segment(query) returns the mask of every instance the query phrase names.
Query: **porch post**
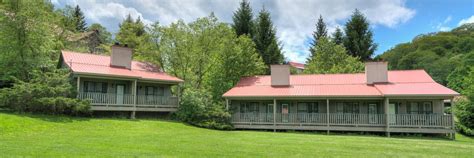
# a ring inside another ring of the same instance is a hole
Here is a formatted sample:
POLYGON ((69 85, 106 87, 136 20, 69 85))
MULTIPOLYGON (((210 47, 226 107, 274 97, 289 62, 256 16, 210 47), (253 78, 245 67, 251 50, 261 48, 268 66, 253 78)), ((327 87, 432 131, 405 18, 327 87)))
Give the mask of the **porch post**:
POLYGON ((136 97, 137 87, 137 80, 135 80, 134 79, 132 88, 133 104, 133 110, 131 115, 131 119, 135 119, 136 109, 136 103, 137 99, 136 101, 137 95, 136 97))
POLYGON ((327 97, 326 102, 326 113, 327 117, 326 115, 327 129, 327 133, 329 136, 329 131, 330 133, 329 128, 329 100, 327 97))
POLYGON ((451 127, 453 131, 453 133, 451 133, 451 139, 454 140, 455 140, 455 133, 456 135, 455 128, 455 119, 454 121, 455 117, 454 119, 455 115, 454 110, 454 105, 453 98, 450 99, 451 109, 451 115, 452 123, 452 127, 451 127))
POLYGON ((79 97, 80 94, 80 76, 78 76, 77 79, 77 91, 79 97))
POLYGON ((387 137, 390 137, 389 126, 389 119, 390 121, 389 112, 389 98, 386 97, 384 100, 384 107, 385 121, 386 131, 387 137))
POLYGON ((276 103, 276 99, 273 99, 273 120, 274 132, 276 132, 276 106, 277 108, 276 103))
POLYGON ((179 108, 180 103, 181 89, 181 83, 179 83, 175 86, 178 86, 176 87, 177 91, 177 105, 179 108))
POLYGON ((229 108, 229 101, 226 97, 225 101, 226 99, 226 110, 230 109, 229 108))

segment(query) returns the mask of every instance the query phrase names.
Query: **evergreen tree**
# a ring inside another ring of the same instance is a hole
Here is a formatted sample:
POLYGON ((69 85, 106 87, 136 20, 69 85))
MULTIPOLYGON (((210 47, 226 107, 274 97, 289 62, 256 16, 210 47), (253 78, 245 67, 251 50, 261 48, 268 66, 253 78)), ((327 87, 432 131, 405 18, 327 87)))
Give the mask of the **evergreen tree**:
POLYGON ((143 36, 141 35, 145 34, 145 27, 143 23, 144 22, 142 22, 140 17, 139 16, 135 22, 135 27, 136 35, 139 36, 143 36))
POLYGON ((85 32, 87 28, 86 25, 85 18, 82 11, 81 10, 79 6, 80 5, 77 5, 74 10, 73 14, 73 18, 76 31, 81 32, 85 32))
POLYGON ((317 41, 318 40, 322 37, 327 37, 327 30, 326 25, 322 17, 322 16, 321 14, 316 25, 316 30, 317 31, 313 32, 313 44, 311 45, 316 45, 317 41))
POLYGON ((277 40, 276 33, 276 29, 275 29, 271 20, 270 13, 263 8, 259 13, 259 15, 256 21, 254 40, 255 44, 256 44, 256 48, 259 53, 264 61, 265 65, 278 64, 282 64, 284 59, 281 49, 280 44, 277 40))
POLYGON ((246 0, 242 0, 240 4, 240 8, 233 14, 233 23, 232 27, 235 31, 238 36, 245 34, 246 34, 251 37, 252 37, 253 33, 253 15, 252 10, 248 1, 246 0))
POLYGON ((335 31, 332 35, 332 41, 337 44, 339 44, 337 45, 343 44, 344 35, 343 35, 342 31, 338 26, 335 31))
POLYGON ((130 14, 129 14, 119 26, 120 27, 118 32, 116 35, 116 40, 121 44, 126 45, 131 48, 135 48, 139 45, 145 40, 146 41, 144 38, 146 38, 146 33, 144 24, 142 23, 140 18, 138 18, 134 21, 130 14))
POLYGON ((316 24, 316 29, 313 33, 313 37, 310 49, 309 50, 311 54, 310 55, 307 59, 307 61, 313 60, 312 59, 313 57, 316 53, 316 46, 319 39, 325 37, 323 38, 327 38, 327 31, 326 24, 325 24, 323 19, 321 15, 320 16, 317 23, 316 24))
POLYGON ((363 61, 370 60, 373 54, 377 47, 377 46, 373 41, 372 36, 373 36, 372 32, 369 28, 369 23, 365 17, 360 11, 356 9, 350 19, 345 25, 345 31, 346 35, 344 39, 344 45, 348 51, 349 54, 353 56, 358 57, 363 61))

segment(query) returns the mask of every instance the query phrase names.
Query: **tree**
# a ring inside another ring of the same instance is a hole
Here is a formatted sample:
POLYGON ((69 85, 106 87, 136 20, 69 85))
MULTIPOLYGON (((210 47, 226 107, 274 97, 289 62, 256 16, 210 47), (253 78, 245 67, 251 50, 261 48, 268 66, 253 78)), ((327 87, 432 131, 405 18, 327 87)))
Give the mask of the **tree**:
POLYGON ((343 36, 342 30, 338 27, 336 27, 336 29, 334 33, 332 35, 332 41, 337 44, 339 44, 337 45, 343 44, 344 34, 343 36))
POLYGON ((148 52, 147 43, 149 42, 150 38, 148 34, 145 29, 145 26, 139 17, 135 20, 134 21, 130 14, 119 24, 120 28, 115 37, 116 41, 123 45, 126 45, 134 50, 134 56, 139 56, 144 53, 148 52))
POLYGON ((210 16, 198 19, 190 23, 186 23, 180 20, 165 27, 154 24, 152 29, 149 30, 154 47, 152 52, 141 57, 153 63, 159 63, 165 71, 186 81, 180 88, 184 92, 190 90, 204 91, 209 92, 215 102, 222 101, 221 95, 234 86, 242 76, 261 74, 264 68, 264 63, 257 52, 251 39, 247 36, 237 36, 231 27, 221 22, 212 14, 210 16))
POLYGON ((253 35, 253 15, 252 10, 248 1, 246 0, 242 0, 240 4, 240 6, 237 11, 234 12, 233 17, 233 23, 232 27, 238 36, 246 34, 247 35, 250 37, 254 36, 253 35))
POLYGON ((13 0, 9 1, 1 1, 0 6, 0 80, 12 80, 13 77, 23 81, 27 81, 31 79, 31 71, 42 69, 54 68, 55 62, 57 62, 57 54, 62 44, 59 35, 62 30, 60 22, 61 17, 53 11, 53 5, 46 1, 28 1, 13 0))
POLYGON ((357 57, 353 57, 347 54, 345 49, 342 45, 338 45, 324 37, 319 39, 319 40, 315 48, 318 53, 311 59, 305 68, 304 73, 309 74, 317 74, 340 73, 351 73, 362 72, 364 69, 364 65, 357 57))
POLYGON ((348 51, 349 54, 355 57, 360 57, 360 60, 365 61, 370 60, 373 54, 377 47, 377 45, 373 41, 372 36, 373 36, 372 32, 369 28, 369 23, 365 17, 360 11, 356 9, 352 15, 350 19, 345 25, 345 31, 346 35, 344 39, 344 45, 348 51))
POLYGON ((79 6, 80 5, 76 5, 75 9, 74 10, 73 17, 74 21, 73 21, 75 26, 75 30, 79 32, 85 32, 87 28, 86 25, 85 18, 82 11, 81 10, 79 6))
POLYGON ((316 30, 317 31, 313 32, 313 43, 311 44, 316 45, 317 41, 321 38, 323 37, 327 37, 327 30, 326 25, 322 17, 322 16, 321 14, 316 25, 316 30))
POLYGON ((310 55, 307 59, 308 61, 312 59, 313 56, 317 53, 315 48, 319 39, 324 37, 325 39, 327 36, 327 32, 326 25, 323 20, 322 16, 320 14, 320 16, 317 23, 316 24, 316 29, 313 33, 313 37, 310 49, 309 50, 311 54, 310 55))
MULTIPOLYGON (((276 36, 276 31, 271 20, 270 13, 263 8, 259 13, 259 15, 256 21, 254 41, 256 45, 256 48, 262 58, 264 62, 267 66, 273 64, 282 64, 284 59, 281 49, 280 45, 276 36)), ((269 71, 266 72, 269 73, 269 71)))

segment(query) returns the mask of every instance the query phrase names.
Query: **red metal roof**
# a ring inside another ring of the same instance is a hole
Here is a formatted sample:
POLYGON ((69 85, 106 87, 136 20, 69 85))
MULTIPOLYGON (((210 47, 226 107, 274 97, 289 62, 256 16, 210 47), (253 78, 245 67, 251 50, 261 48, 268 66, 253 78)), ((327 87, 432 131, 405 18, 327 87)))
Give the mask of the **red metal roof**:
POLYGON ((289 65, 295 68, 300 69, 305 69, 305 64, 294 62, 288 62, 289 65))
POLYGON ((223 95, 225 97, 333 97, 355 97, 359 96, 370 97, 395 96, 452 96, 459 95, 458 93, 437 83, 423 70, 404 70, 400 71, 388 71, 388 79, 389 83, 385 83, 370 85, 366 84, 365 73, 351 74, 323 74, 301 75, 290 75, 290 86, 286 87, 275 87, 271 86, 271 76, 255 76, 242 78, 237 85, 223 95))
POLYGON ((68 51, 62 51, 62 56, 65 64, 75 73, 80 73, 96 75, 110 76, 125 77, 142 79, 147 80, 152 80, 174 82, 183 82, 183 80, 173 76, 168 75, 164 72, 161 72, 159 68, 151 64, 136 61, 132 61, 131 69, 122 68, 118 67, 110 67, 110 56, 80 53, 68 51))

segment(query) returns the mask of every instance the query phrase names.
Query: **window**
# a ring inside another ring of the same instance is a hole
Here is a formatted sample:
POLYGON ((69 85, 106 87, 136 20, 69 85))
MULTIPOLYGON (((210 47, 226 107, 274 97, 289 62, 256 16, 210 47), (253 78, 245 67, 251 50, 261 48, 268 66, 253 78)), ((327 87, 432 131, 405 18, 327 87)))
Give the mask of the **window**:
POLYGON ((423 102, 423 108, 422 113, 427 114, 431 114, 433 113, 433 109, 432 104, 431 102, 423 102))
POLYGON ((242 104, 241 102, 241 113, 245 113, 258 112, 258 103, 256 102, 247 103, 243 102, 242 104))
POLYGON ((318 103, 316 102, 299 102, 297 106, 297 112, 300 113, 318 113, 319 109, 318 107, 318 103))
POLYGON ((154 87, 148 86, 146 88, 146 95, 154 95, 154 87))
POLYGON ((146 95, 159 96, 163 96, 164 94, 164 88, 162 87, 146 86, 146 90, 145 93, 146 95))
POLYGON ((411 102, 407 105, 409 105, 408 110, 409 110, 408 113, 411 114, 431 114, 433 113, 433 109, 432 102, 411 102))
POLYGON ((355 102, 338 102, 336 105, 336 112, 339 113, 359 113, 359 104, 355 102))
POLYGON ((84 92, 92 92, 103 93, 107 93, 107 83, 103 82, 95 82, 85 81, 84 84, 84 92))

